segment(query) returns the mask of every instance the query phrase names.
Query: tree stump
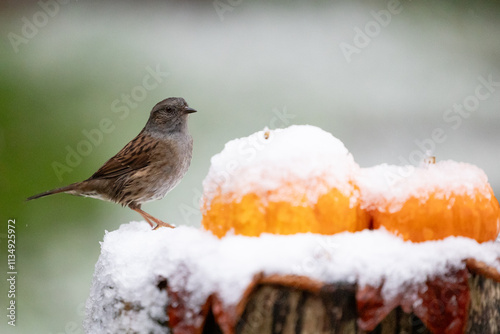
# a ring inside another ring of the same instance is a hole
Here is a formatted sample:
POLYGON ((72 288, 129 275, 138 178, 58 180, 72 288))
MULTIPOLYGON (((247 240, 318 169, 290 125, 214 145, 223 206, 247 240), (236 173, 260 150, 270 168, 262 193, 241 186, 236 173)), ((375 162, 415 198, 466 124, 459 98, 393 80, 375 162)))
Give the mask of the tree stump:
MULTIPOLYGON (((346 283, 328 284, 318 289, 286 284, 282 285, 275 282, 256 284, 246 299, 244 309, 235 326, 234 333, 241 334, 331 334, 335 333, 350 334, 363 334, 367 333, 380 334, 412 333, 417 334, 434 333, 424 325, 417 315, 405 312, 402 307, 396 307, 371 331, 363 331, 358 324, 358 315, 356 297, 356 285, 346 283)), ((500 334, 500 282, 472 272, 467 279, 470 291, 470 303, 468 309, 468 321, 465 333, 500 334)), ((203 333, 224 333, 218 325, 210 311, 204 326, 203 333)))
POLYGON ((228 237, 218 240, 206 232, 193 228, 151 230, 147 224, 133 223, 105 235, 86 310, 84 326, 86 333, 189 334, 214 333, 230 334, 243 333, 247 334, 358 333, 430 333, 459 334, 463 333, 500 334, 500 244, 492 243, 482 244, 463 238, 453 238, 430 244, 403 244, 398 238, 381 231, 367 231, 357 234, 345 234, 334 236, 303 235, 291 236, 268 236, 260 238, 228 237), (368 241, 384 247, 363 247, 368 241))

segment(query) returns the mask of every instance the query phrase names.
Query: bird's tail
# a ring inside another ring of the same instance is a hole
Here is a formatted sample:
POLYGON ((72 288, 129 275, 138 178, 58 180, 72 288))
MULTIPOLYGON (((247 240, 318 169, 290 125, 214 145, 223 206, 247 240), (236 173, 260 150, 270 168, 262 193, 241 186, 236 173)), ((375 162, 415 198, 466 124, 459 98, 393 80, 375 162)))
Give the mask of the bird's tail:
POLYGON ((76 183, 72 184, 70 184, 70 185, 55 189, 51 190, 38 194, 32 196, 27 198, 26 201, 30 201, 31 200, 36 199, 50 195, 54 194, 61 193, 69 191, 76 189, 75 188, 76 183))

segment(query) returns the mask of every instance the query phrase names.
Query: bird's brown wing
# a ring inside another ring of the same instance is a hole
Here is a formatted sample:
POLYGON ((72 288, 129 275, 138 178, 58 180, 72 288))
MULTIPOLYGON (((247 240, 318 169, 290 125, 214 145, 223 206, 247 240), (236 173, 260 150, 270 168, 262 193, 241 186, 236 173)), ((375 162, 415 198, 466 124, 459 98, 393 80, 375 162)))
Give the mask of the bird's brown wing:
POLYGON ((153 140, 142 132, 130 142, 114 156, 110 159, 98 170, 89 179, 104 179, 115 178, 134 171, 147 167, 151 161, 151 152, 158 143, 156 140, 153 140))

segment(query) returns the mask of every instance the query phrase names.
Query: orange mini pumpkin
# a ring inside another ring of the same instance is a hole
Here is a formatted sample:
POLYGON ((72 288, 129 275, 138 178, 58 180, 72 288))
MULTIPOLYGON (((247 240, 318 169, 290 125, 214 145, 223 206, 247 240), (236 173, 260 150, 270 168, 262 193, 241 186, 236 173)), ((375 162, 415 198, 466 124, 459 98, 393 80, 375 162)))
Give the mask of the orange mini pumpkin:
POLYGON ((258 132, 248 137, 234 140, 227 143, 223 151, 212 158, 210 171, 203 184, 204 190, 202 211, 203 215, 202 225, 220 238, 229 232, 250 236, 257 236, 262 233, 291 234, 308 232, 326 234, 348 231, 354 232, 368 227, 367 215, 360 209, 359 192, 354 180, 356 172, 359 168, 343 144, 330 134, 316 127, 310 126, 293 126, 286 129, 268 130, 258 132))
POLYGON ((476 166, 450 161, 444 161, 416 168, 382 165, 363 169, 358 180, 361 190, 363 207, 370 213, 374 230, 382 227, 406 240, 417 242, 443 239, 449 236, 462 236, 471 238, 481 242, 496 240, 500 230, 500 213, 499 204, 495 196, 484 172, 476 166))

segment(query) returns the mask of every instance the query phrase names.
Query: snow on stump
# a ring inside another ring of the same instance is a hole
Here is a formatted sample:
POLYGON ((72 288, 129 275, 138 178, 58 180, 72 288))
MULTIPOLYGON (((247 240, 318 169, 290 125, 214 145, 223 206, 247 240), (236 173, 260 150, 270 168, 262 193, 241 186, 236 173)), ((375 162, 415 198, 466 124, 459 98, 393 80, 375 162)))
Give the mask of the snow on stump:
POLYGON ((263 234, 259 238, 233 235, 218 239, 209 232, 190 227, 152 231, 147 223, 131 223, 105 235, 88 302, 85 329, 87 333, 168 333, 170 328, 174 333, 360 333, 368 332, 387 333, 420 333, 498 333, 500 329, 500 244, 494 242, 478 243, 470 238, 452 237, 438 241, 411 243, 381 230, 331 235, 301 234, 283 236, 263 234))
POLYGON ((153 230, 145 223, 131 223, 105 235, 88 302, 85 329, 87 333, 225 333, 496 333, 500 332, 500 243, 493 241, 499 229, 499 207, 483 172, 476 167, 449 162, 421 167, 416 173, 404 174, 399 168, 383 165, 368 169, 359 168, 341 141, 313 126, 294 126, 283 130, 263 131, 228 143, 222 152, 214 157, 204 185, 202 229, 190 227, 153 230), (412 200, 406 208, 404 198, 412 200))

